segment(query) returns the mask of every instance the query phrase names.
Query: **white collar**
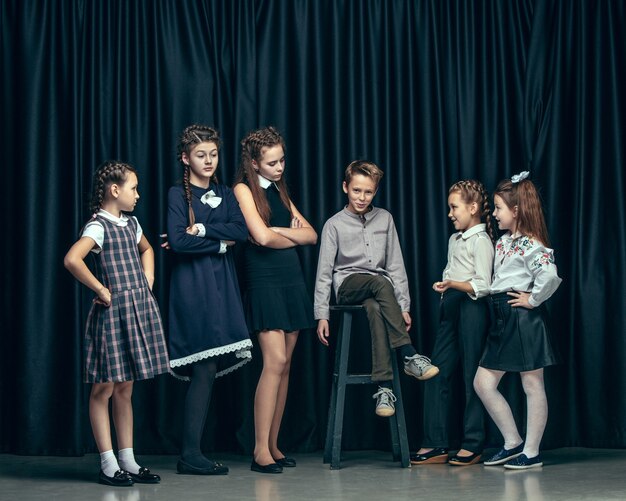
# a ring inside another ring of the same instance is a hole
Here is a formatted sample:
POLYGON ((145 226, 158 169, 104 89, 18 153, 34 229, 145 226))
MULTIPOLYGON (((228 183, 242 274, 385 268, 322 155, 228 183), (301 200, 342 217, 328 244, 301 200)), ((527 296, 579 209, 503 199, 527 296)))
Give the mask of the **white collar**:
POLYGON ((478 233, 487 231, 486 230, 486 224, 484 223, 480 223, 476 225, 469 229, 464 232, 460 233, 460 236, 465 240, 478 233))
POLYGON ((128 217, 122 213, 120 217, 117 217, 107 211, 101 208, 96 214, 112 222, 120 227, 125 227, 128 223, 128 217))
POLYGON ((271 181, 257 173, 260 187, 264 189, 270 188, 269 187, 273 184, 276 188, 278 191, 279 189, 275 182, 271 181))

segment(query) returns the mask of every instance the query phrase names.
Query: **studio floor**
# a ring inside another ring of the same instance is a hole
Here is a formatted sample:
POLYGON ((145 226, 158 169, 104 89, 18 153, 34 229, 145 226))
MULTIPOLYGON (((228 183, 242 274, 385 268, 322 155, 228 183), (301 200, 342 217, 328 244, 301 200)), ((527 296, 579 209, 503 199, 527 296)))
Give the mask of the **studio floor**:
POLYGON ((250 457, 223 454, 217 458, 230 468, 230 475, 219 477, 186 476, 177 474, 175 468, 177 458, 173 456, 140 456, 141 463, 162 476, 162 482, 157 485, 137 485, 127 488, 111 488, 96 483, 99 466, 98 455, 92 454, 80 458, 0 455, 0 500, 128 501, 259 500, 399 500, 506 500, 626 500, 626 450, 567 448, 543 452, 545 467, 535 470, 513 471, 498 467, 485 467, 481 464, 467 467, 453 467, 446 465, 414 466, 405 470, 391 460, 391 454, 377 451, 344 452, 341 470, 332 470, 322 463, 321 453, 295 454, 299 466, 276 476, 250 472, 250 457))

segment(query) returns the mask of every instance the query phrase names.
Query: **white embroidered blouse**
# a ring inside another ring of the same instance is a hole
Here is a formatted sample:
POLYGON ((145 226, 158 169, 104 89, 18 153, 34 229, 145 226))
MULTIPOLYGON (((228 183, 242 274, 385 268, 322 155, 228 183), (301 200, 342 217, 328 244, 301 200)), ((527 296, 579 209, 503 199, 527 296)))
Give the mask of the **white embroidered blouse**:
POLYGON ((494 263, 494 273, 491 288, 492 294, 510 291, 530 292, 529 303, 534 307, 538 306, 549 298, 557 289, 562 281, 557 274, 553 249, 548 248, 539 242, 527 236, 521 236, 514 238, 509 232, 501 237, 496 244, 494 263))

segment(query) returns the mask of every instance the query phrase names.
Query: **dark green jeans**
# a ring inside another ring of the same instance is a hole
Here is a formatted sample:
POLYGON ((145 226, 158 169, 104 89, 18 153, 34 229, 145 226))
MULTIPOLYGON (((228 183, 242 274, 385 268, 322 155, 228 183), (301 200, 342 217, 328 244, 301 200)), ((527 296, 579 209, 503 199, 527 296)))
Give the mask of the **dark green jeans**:
POLYGON ((390 346, 394 349, 404 345, 411 344, 411 340, 407 332, 401 309, 396 299, 391 281, 380 275, 360 274, 353 274, 345 279, 339 289, 337 296, 337 304, 363 304, 368 318, 371 333, 372 347, 372 373, 371 380, 376 381, 388 381, 393 379, 390 346))

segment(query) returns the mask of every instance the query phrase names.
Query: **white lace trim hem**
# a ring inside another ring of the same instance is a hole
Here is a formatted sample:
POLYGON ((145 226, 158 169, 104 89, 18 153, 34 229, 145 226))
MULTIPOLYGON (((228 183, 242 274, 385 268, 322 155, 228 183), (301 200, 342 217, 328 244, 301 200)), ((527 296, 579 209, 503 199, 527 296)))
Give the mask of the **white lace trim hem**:
MULTIPOLYGON (((192 354, 188 356, 170 361, 170 366, 172 369, 183 366, 209 358, 234 352, 236 357, 242 360, 235 364, 222 370, 216 374, 216 378, 230 373, 242 366, 251 361, 252 355, 250 349, 253 346, 251 340, 247 339, 232 344, 219 347, 192 354)), ((191 378, 172 372, 172 375, 178 379, 187 381, 191 378)))

